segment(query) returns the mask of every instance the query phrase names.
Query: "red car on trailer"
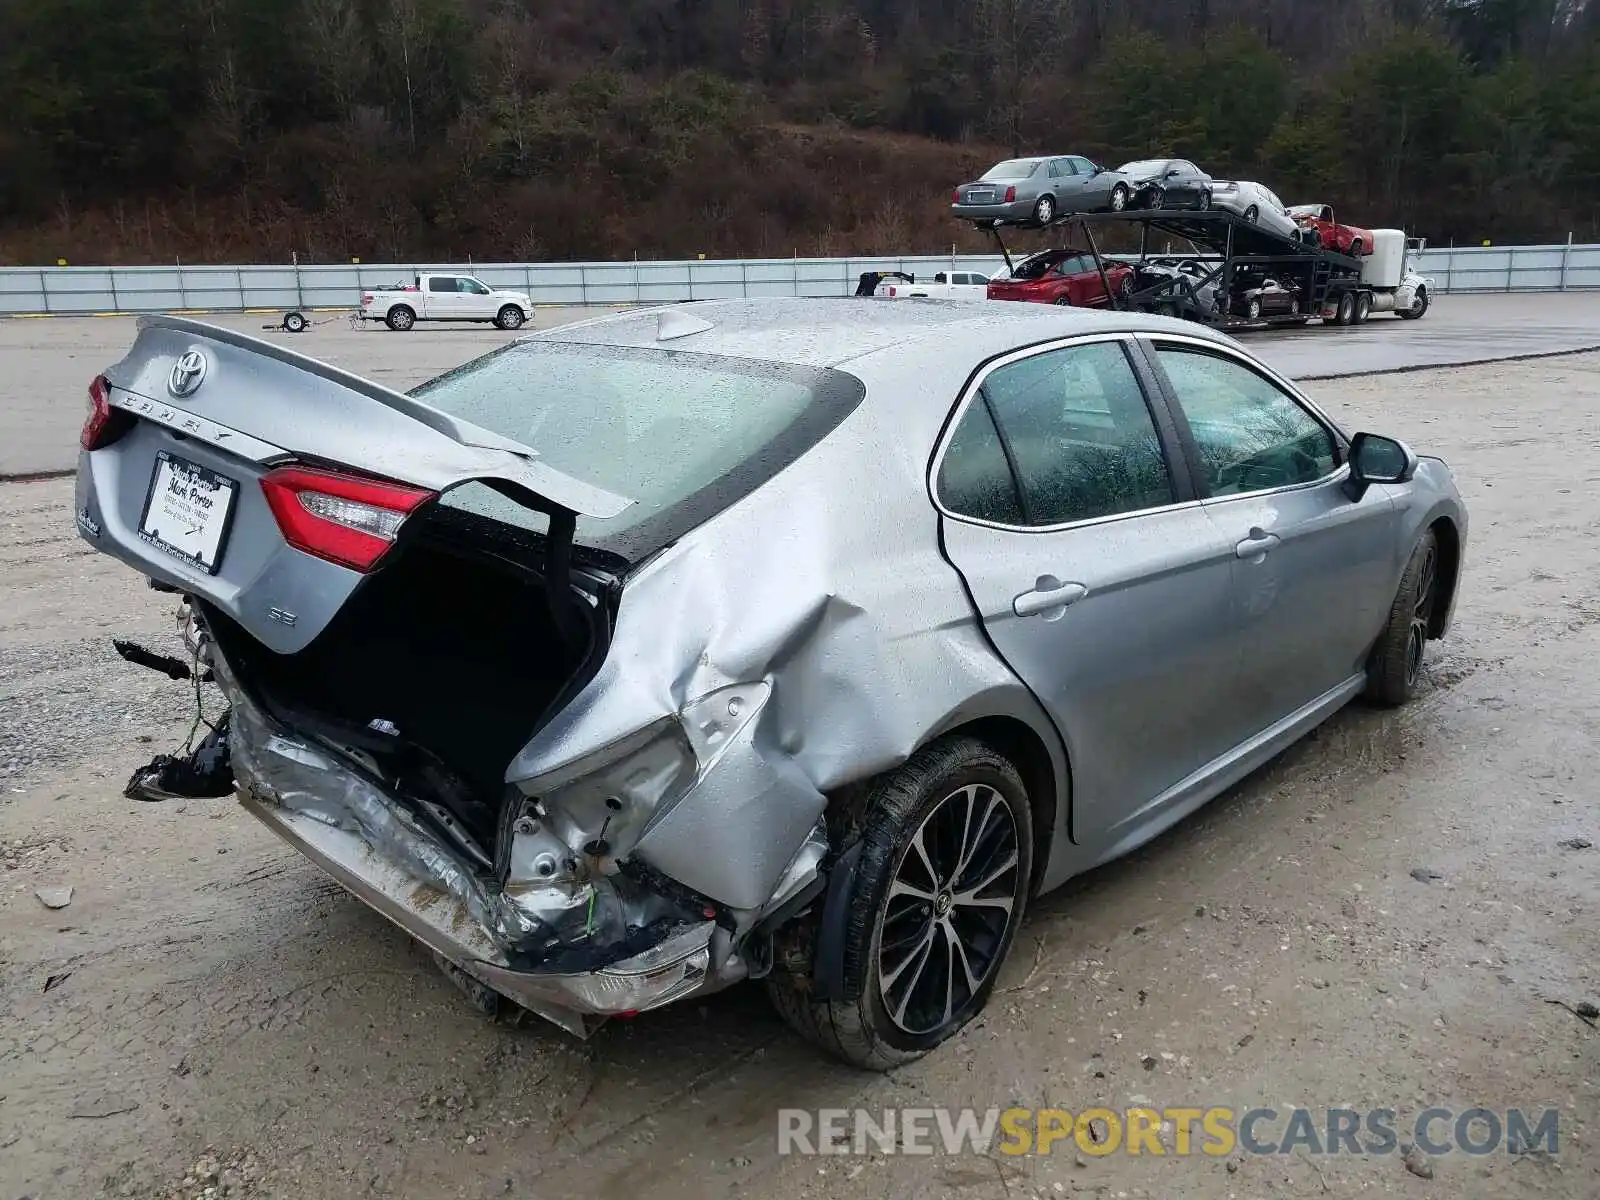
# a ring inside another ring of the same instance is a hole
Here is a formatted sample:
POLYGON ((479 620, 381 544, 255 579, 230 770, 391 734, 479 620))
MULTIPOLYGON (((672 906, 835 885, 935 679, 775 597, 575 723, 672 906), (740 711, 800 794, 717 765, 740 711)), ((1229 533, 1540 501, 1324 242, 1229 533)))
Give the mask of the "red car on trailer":
POLYGON ((1067 248, 1039 252, 1018 263, 1007 277, 992 279, 986 291, 990 300, 1008 300, 1082 307, 1105 306, 1108 300, 1106 282, 1117 296, 1130 295, 1133 289, 1134 270, 1125 264, 1106 261, 1104 282, 1092 253, 1067 248))
POLYGON ((1322 204, 1303 204, 1289 207, 1287 211, 1301 228, 1316 230, 1320 238, 1319 246, 1354 257, 1372 254, 1375 238, 1370 230, 1341 224, 1336 221, 1333 206, 1322 204))

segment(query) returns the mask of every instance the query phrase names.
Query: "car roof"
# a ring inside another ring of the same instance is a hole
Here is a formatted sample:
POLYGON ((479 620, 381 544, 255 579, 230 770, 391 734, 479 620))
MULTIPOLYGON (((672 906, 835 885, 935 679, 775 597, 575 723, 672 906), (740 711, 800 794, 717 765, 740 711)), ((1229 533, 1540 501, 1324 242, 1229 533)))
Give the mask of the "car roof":
MULTIPOLYGON (((545 330, 522 340, 657 348, 815 367, 839 367, 868 357, 886 362, 902 356, 908 363, 957 351, 974 364, 997 354, 1043 341, 1097 332, 1174 332, 1174 321, 1144 314, 1016 303, 909 299, 890 302, 842 298, 770 298, 695 302, 685 305, 629 311, 545 330), (662 313, 689 314, 710 324, 708 329, 663 341, 657 335, 662 313)), ((1190 336, 1227 340, 1194 323, 1183 323, 1181 331, 1190 336)))

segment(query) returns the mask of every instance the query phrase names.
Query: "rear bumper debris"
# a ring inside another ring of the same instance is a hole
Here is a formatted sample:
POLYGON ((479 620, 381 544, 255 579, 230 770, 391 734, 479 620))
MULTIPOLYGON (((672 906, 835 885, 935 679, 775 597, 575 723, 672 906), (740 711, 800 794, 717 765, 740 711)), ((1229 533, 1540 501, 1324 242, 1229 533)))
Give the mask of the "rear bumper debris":
POLYGON ((563 946, 546 967, 530 963, 519 945, 526 930, 508 927, 495 886, 367 777, 317 745, 277 729, 232 677, 220 655, 213 655, 218 682, 232 705, 232 752, 241 803, 252 814, 352 894, 473 979, 583 1038, 608 1017, 645 1011, 731 981, 714 969, 713 952, 719 946, 726 958, 726 936, 715 941, 716 921, 698 913, 666 926, 657 920, 644 929, 630 929, 625 952, 604 944, 563 946), (602 964, 588 969, 569 969, 589 957, 602 964))

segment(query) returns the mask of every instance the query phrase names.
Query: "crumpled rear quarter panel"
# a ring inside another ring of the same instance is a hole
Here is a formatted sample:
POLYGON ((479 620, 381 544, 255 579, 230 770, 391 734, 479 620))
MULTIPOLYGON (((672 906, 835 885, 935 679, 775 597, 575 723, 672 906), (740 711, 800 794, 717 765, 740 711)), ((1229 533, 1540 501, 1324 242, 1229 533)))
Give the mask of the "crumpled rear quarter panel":
POLYGON ((635 853, 692 888, 739 909, 763 903, 826 804, 823 793, 894 767, 940 730, 983 715, 1020 715, 1050 741, 1049 722, 983 638, 958 575, 939 554, 937 514, 927 494, 926 471, 938 430, 975 360, 954 354, 948 371, 909 380, 887 363, 874 372, 857 363, 870 391, 861 408, 801 460, 640 568, 623 590, 611 651, 595 679, 519 754, 507 773, 512 782, 527 780, 667 715, 720 686, 765 679, 773 692, 752 733, 751 754, 735 767, 724 761, 646 834, 635 853))

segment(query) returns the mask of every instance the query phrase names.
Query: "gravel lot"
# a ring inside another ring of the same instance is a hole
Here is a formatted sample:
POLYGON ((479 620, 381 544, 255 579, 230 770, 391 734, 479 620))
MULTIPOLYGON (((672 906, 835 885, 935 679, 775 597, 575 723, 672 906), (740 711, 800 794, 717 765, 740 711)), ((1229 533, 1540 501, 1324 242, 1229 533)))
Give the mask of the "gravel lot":
POLYGON ((140 805, 119 796, 133 766, 188 733, 193 694, 116 659, 110 637, 170 638, 170 601, 75 538, 68 481, 0 484, 0 488, 0 1200, 139 1196, 356 1197, 872 1198, 1085 1196, 1218 1199, 1286 1196, 1591 1197, 1600 1194, 1594 1030, 1562 1006, 1600 999, 1600 849, 1563 849, 1573 837, 1600 842, 1600 543, 1592 534, 1600 509, 1600 354, 1323 383, 1310 389, 1353 426, 1395 433, 1453 463, 1474 520, 1455 636, 1432 650, 1428 694, 1399 714, 1354 708, 1150 847, 1053 893, 1034 909, 989 1014, 935 1056, 880 1079, 821 1062, 781 1028, 755 987, 610 1027, 585 1045, 540 1024, 493 1023, 476 1014, 405 937, 314 872, 229 801, 140 805), (1139 1103, 1162 1105, 1559 1108, 1559 1156, 1437 1157, 1431 1182, 1406 1172, 1398 1157, 1148 1158, 778 1158, 778 1107, 1139 1103), (69 908, 47 911, 33 892, 57 884, 75 889, 69 908))

